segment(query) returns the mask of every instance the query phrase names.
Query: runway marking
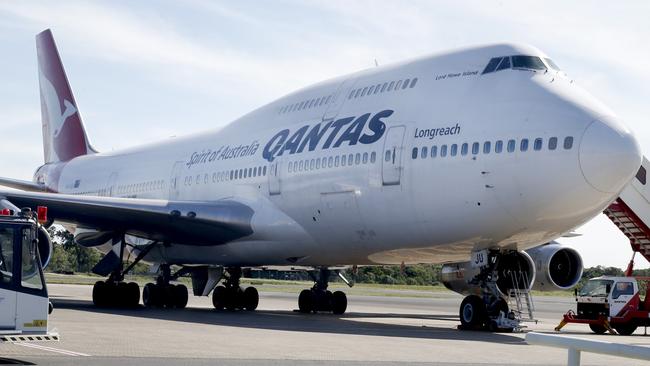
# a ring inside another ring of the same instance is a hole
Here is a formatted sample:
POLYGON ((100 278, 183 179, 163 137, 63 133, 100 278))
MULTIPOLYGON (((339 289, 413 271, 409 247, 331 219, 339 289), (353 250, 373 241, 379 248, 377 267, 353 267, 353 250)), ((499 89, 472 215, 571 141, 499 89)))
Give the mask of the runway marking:
POLYGON ((13 343, 16 345, 33 348, 51 352, 58 353, 71 356, 82 356, 86 357, 90 356, 90 355, 78 352, 61 349, 50 347, 35 344, 18 342, 17 343, 13 343))

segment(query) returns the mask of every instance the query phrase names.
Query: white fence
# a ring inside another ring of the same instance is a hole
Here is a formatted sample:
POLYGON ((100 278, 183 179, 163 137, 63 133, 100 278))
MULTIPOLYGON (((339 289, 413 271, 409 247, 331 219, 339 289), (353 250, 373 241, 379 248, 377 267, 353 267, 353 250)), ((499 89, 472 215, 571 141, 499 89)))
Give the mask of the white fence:
POLYGON ((638 346, 599 341, 581 338, 577 338, 558 335, 544 334, 532 332, 527 334, 525 339, 527 343, 534 345, 538 345, 568 349, 568 366, 580 366, 580 352, 588 352, 650 361, 650 347, 638 346))

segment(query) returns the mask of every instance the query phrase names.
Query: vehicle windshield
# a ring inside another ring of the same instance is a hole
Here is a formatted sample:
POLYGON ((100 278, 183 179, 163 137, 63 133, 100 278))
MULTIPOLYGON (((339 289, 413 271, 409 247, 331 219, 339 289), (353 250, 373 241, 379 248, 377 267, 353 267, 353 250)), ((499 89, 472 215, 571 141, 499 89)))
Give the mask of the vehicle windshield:
POLYGON ((21 284, 23 287, 42 290, 44 288, 41 276, 40 261, 37 250, 37 244, 35 232, 32 228, 22 228, 22 261, 21 265, 22 267, 21 284))
POLYGON ((12 282, 13 272, 13 262, 14 230, 10 228, 4 228, 0 230, 0 282, 9 284, 12 282))
POLYGON ((583 288, 579 292, 579 296, 586 296, 603 297, 607 297, 607 285, 611 287, 614 281, 610 280, 589 280, 583 288))

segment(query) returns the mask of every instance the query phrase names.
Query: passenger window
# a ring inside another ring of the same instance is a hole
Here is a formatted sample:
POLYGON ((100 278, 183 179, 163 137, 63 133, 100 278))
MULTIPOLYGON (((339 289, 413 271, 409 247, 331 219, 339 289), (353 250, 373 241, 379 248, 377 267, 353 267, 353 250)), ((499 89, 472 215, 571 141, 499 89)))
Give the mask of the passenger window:
POLYGON ((386 81, 382 86, 381 91, 382 92, 384 92, 388 84, 386 81))
POLYGON ((341 165, 342 167, 346 166, 346 157, 347 156, 343 155, 341 157, 341 165))
POLYGON ((402 85, 402 89, 406 89, 408 87, 410 79, 406 79, 404 82, 403 87, 402 85))
POLYGON ((423 159, 427 157, 428 152, 428 148, 425 146, 421 148, 421 158, 423 159))
POLYGON ((534 150, 537 151, 541 150, 543 143, 542 139, 540 138, 536 138, 534 141, 534 150))
POLYGON ((246 178, 248 177, 247 170, 248 169, 243 169, 243 177, 246 178))
POLYGON ((320 169, 320 159, 316 159, 316 163, 315 167, 316 169, 320 169))
POLYGON ((371 152, 370 157, 370 163, 375 163, 376 159, 376 152, 372 151, 374 152, 371 152))
POLYGON ((418 78, 414 78, 411 82, 410 84, 410 88, 414 88, 418 80, 418 78))
POLYGON ((478 142, 474 142, 472 145, 472 154, 476 155, 477 154, 479 153, 480 145, 478 142))
POLYGON ((336 156, 334 160, 334 166, 337 167, 339 166, 339 156, 336 156))
POLYGON ((487 65, 483 71, 482 74, 491 73, 489 72, 494 72, 499 64, 502 58, 500 57, 496 57, 498 58, 492 58, 487 65))
POLYGON ((298 171, 302 171, 303 169, 303 162, 302 160, 298 162, 298 171))
POLYGON ((321 157, 321 167, 324 168, 326 167, 327 157, 323 157, 322 159, 321 157))
POLYGON ((467 143, 463 143, 461 146, 461 155, 465 156, 466 154, 467 156, 468 150, 468 145, 467 143))
POLYGON ((442 157, 446 157, 447 153, 447 145, 442 145, 440 149, 440 156, 442 157))
POLYGON ((402 80, 400 80, 396 83, 395 87, 395 91, 399 90, 402 82, 402 80))
POLYGON ((213 173, 212 178, 213 183, 215 183, 217 180, 217 173, 213 173))
POLYGON ((321 97, 321 99, 319 105, 320 106, 322 106, 323 105, 325 101, 325 97, 321 97))
POLYGON ((360 93, 361 93, 361 89, 357 89, 357 90, 354 97, 355 98, 359 97, 360 93))
POLYGON ((501 62, 497 68, 497 71, 510 68, 511 64, 510 61, 510 57, 504 57, 501 62))
POLYGON ((366 93, 368 89, 368 87, 364 87, 360 96, 362 97, 365 96, 366 93))
POLYGON ((377 84, 375 88, 374 94, 375 94, 379 93, 381 88, 381 84, 377 84))
POLYGON ((349 166, 352 165, 353 161, 353 154, 349 154, 348 157, 348 164, 349 166))
POLYGON ((331 100, 332 96, 330 95, 329 95, 326 100, 325 104, 329 104, 331 100))
POLYGON ((412 150, 412 159, 417 159, 418 155, 418 148, 416 147, 415 146, 412 150))
POLYGON ((370 87, 368 91, 368 95, 371 95, 372 94, 375 87, 373 86, 375 85, 371 86, 370 87))
POLYGON ((435 145, 431 147, 431 154, 430 152, 431 158, 435 158, 437 155, 437 146, 435 145))
POLYGON ((252 168, 248 168, 248 176, 251 177, 252 177, 252 168))
POLYGON ((394 81, 391 81, 388 87, 387 91, 391 91, 392 90, 395 83, 394 81))
POLYGON ((567 150, 571 149, 573 144, 573 137, 569 136, 564 139, 564 149, 567 150))
POLYGON ((328 167, 331 168, 332 168, 333 164, 333 157, 330 156, 328 159, 328 167))
POLYGON ((315 166, 315 162, 314 159, 311 159, 309 165, 309 170, 313 170, 315 166))
POLYGON ((457 144, 452 144, 450 148, 450 155, 452 156, 456 156, 457 154, 457 144))
POLYGON ((390 161, 391 157, 391 152, 390 150, 386 150, 385 155, 385 161, 388 162, 390 161))
POLYGON ((516 141, 512 139, 510 140, 508 140, 507 151, 510 152, 514 152, 516 143, 516 141))
POLYGON ((485 154, 489 154, 491 149, 491 143, 488 141, 486 141, 483 146, 483 153, 485 154))
POLYGON ((266 176, 267 172, 267 168, 265 165, 263 168, 263 176, 266 176))
POLYGON ((368 153, 366 152, 364 153, 363 154, 362 160, 363 164, 367 164, 368 162, 368 153))
POLYGON ((495 143, 495 153, 501 153, 503 149, 503 141, 501 140, 497 140, 495 143))
POLYGON ((360 153, 356 153, 355 156, 355 165, 359 165, 361 161, 361 155, 360 153))
POLYGON ((548 146, 549 150, 555 150, 557 147, 557 137, 552 137, 549 139, 548 146))
POLYGON ((521 140, 520 145, 520 151, 524 152, 527 151, 528 147, 528 139, 525 139, 525 138, 521 140))
POLYGON ((233 180, 233 172, 231 169, 229 176, 230 176, 230 180, 233 180))

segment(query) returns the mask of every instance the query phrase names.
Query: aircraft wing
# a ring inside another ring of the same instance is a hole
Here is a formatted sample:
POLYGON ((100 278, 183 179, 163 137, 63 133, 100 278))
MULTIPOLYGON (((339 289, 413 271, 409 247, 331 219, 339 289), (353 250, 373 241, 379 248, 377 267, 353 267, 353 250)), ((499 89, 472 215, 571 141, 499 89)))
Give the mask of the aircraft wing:
POLYGON ((176 201, 149 199, 102 197, 15 191, 3 191, 0 195, 18 207, 30 207, 34 209, 38 206, 48 206, 48 219, 63 223, 75 224, 82 227, 96 229, 109 238, 111 233, 124 233, 154 240, 192 245, 219 245, 252 234, 251 219, 254 212, 250 207, 234 200, 222 200, 210 202, 176 201))
POLYGON ((10 178, 0 177, 0 185, 21 190, 35 192, 43 192, 47 191, 46 185, 33 182, 10 178))

